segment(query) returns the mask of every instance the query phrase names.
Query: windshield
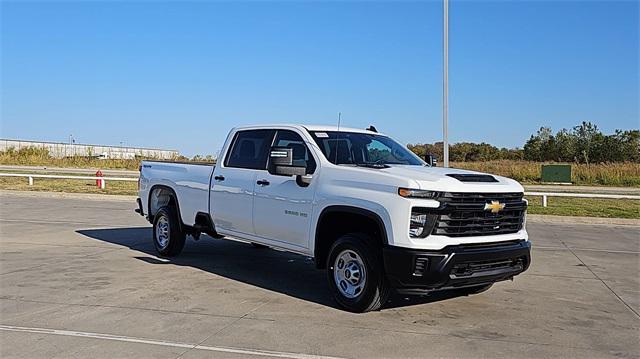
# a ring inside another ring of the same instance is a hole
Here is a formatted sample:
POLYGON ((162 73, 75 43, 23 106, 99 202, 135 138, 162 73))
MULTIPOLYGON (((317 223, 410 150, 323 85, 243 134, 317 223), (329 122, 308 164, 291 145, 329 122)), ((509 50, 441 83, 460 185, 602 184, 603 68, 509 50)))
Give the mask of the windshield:
POLYGON ((312 135, 315 141, 322 151, 324 155, 331 163, 339 165, 371 165, 375 166, 398 165, 424 165, 425 163, 404 146, 399 144, 390 138, 385 136, 365 133, 357 133, 330 131, 313 131, 312 135))

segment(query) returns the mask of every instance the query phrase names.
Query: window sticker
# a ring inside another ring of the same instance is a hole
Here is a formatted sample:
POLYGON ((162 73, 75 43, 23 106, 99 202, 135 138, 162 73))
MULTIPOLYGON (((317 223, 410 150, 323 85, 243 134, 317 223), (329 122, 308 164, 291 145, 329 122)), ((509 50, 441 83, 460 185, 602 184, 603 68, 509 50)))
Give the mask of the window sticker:
POLYGON ((316 137, 321 138, 329 138, 329 135, 327 133, 323 132, 317 132, 315 133, 316 137))

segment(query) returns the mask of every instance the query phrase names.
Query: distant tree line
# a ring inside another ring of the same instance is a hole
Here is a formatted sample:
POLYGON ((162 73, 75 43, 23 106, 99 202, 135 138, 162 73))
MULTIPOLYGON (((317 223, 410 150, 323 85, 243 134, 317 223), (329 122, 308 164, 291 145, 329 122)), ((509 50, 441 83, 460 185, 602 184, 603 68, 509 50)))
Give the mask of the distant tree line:
MULTIPOLYGON (((449 145, 449 157, 451 161, 458 162, 469 162, 499 160, 524 160, 524 150, 519 148, 513 149, 503 148, 499 148, 490 144, 484 143, 461 142, 449 145)), ((407 147, 422 158, 427 154, 431 154, 436 156, 438 160, 442 160, 443 156, 443 142, 437 142, 432 144, 409 144, 407 147)))
POLYGON ((640 130, 616 130, 612 135, 605 135, 593 124, 589 122, 584 122, 570 130, 562 129, 554 135, 550 127, 541 127, 536 134, 531 136, 524 146, 525 159, 535 161, 551 161, 584 163, 623 162, 627 161, 640 162, 640 130))
MULTIPOLYGON (((563 129, 554 134, 550 127, 541 127, 536 134, 532 135, 522 148, 511 149, 498 147, 485 143, 472 143, 464 142, 450 145, 450 160, 456 162, 468 162, 498 160, 523 160, 544 162, 545 161, 586 163, 623 162, 640 162, 640 130, 616 130, 613 134, 607 135, 602 133, 597 126, 587 121, 569 130, 563 129)), ((443 159, 443 142, 437 142, 433 144, 409 144, 408 148, 423 158, 425 154, 433 154, 439 159, 443 159)))

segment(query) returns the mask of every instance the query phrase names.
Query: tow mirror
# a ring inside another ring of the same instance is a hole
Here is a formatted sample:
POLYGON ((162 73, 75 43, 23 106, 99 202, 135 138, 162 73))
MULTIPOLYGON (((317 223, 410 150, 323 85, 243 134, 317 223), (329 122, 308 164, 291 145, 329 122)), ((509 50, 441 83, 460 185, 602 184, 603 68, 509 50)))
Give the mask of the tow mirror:
POLYGON ((426 154, 424 159, 430 167, 434 167, 437 166, 437 159, 435 155, 431 154, 426 154))
POLYGON ((293 161, 293 149, 286 147, 272 147, 270 151, 269 173, 276 175, 287 176, 306 176, 306 166, 294 166, 293 161))

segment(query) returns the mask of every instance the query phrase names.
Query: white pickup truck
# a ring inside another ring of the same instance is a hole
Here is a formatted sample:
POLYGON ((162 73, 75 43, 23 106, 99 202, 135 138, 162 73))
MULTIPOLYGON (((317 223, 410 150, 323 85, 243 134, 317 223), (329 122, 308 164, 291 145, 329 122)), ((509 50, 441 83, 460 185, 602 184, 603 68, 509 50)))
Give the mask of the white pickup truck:
POLYGON ((526 270, 530 263, 530 244, 525 227, 527 203, 523 196, 523 187, 512 179, 470 171, 433 167, 390 138, 375 131, 319 126, 285 125, 235 127, 229 134, 216 166, 173 162, 143 161, 140 170, 138 212, 153 224, 153 240, 159 254, 167 257, 179 255, 185 244, 186 234, 198 239, 202 232, 217 238, 228 237, 253 243, 257 247, 271 247, 313 257, 317 268, 326 269, 329 285, 337 302, 348 311, 361 312, 379 309, 386 301, 392 289, 408 294, 422 294, 440 290, 452 290, 464 294, 479 293, 496 282, 510 279, 526 270))

